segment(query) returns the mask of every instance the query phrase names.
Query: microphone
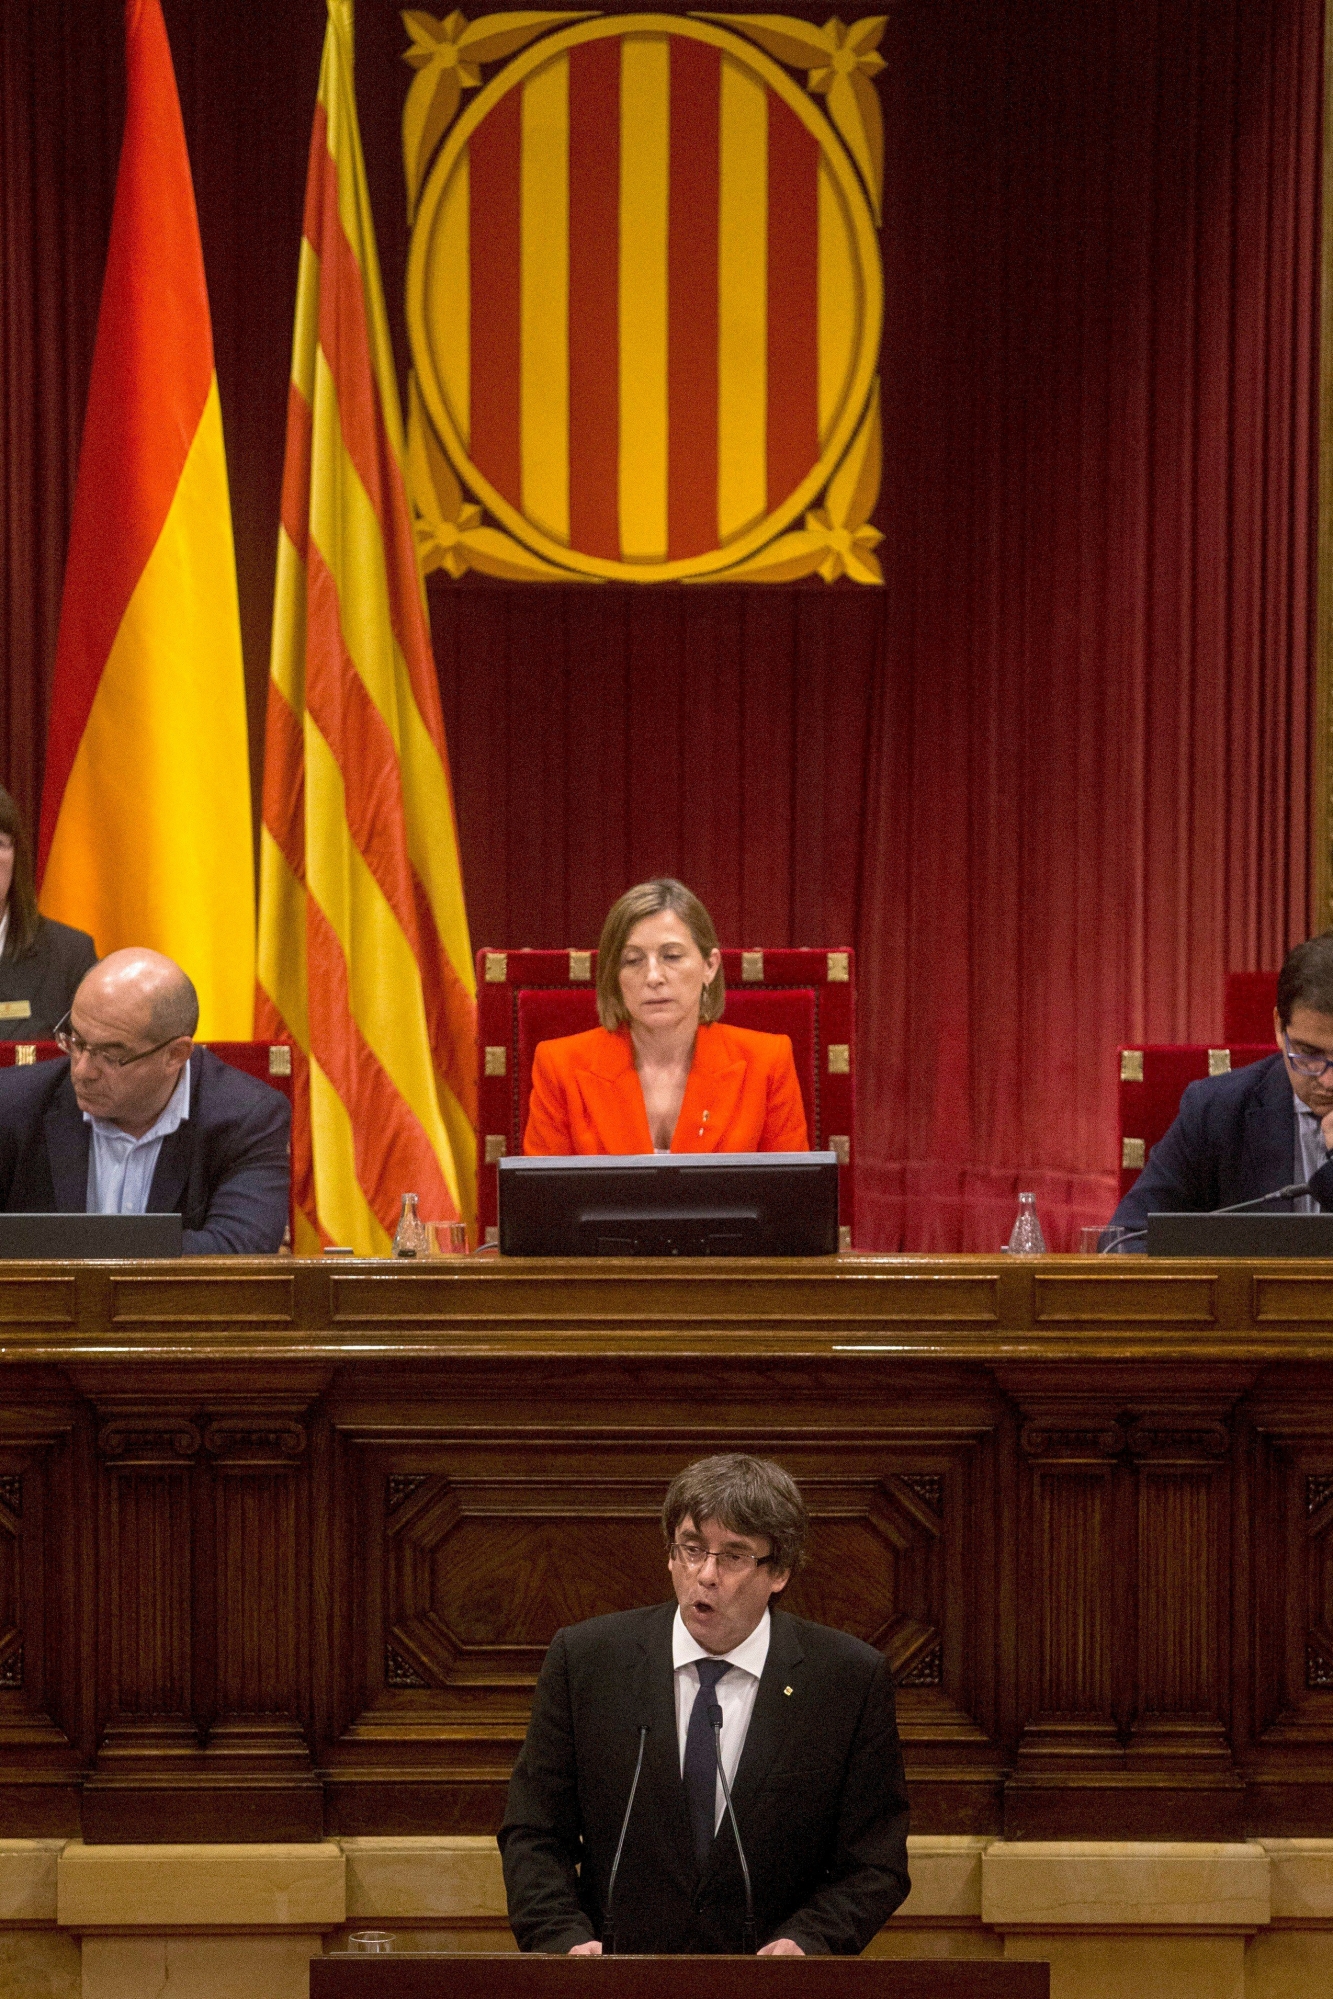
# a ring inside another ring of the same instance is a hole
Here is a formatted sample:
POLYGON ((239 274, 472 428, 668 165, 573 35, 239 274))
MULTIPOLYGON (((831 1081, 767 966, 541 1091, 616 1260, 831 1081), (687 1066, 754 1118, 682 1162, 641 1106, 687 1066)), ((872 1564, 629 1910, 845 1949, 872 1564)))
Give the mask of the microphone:
POLYGON ((751 1881, 721 1754, 720 1739, 722 1716, 720 1707, 714 1694, 706 1717, 713 1732, 717 1770, 722 1786, 726 1809, 729 1816, 743 1878, 746 1911, 742 1932, 742 1954, 757 1955, 757 1937, 751 1881))
POLYGON ((602 1929, 602 1955, 615 1955, 615 1932, 613 1911, 615 1886, 643 1762, 647 1736, 650 1731, 650 1723, 640 1723, 638 1753, 631 1785, 608 1883, 605 1912, 602 1929))
MULTIPOLYGON (((1245 1201, 1219 1207, 1213 1210, 1204 1212, 1221 1215, 1236 1213, 1261 1206, 1268 1201, 1296 1198, 1314 1192, 1313 1180, 1306 1182, 1298 1182, 1245 1201)), ((1146 1227, 1126 1232, 1120 1239, 1116 1248, 1123 1247, 1123 1243, 1144 1237, 1147 1233, 1146 1227)))
POLYGON ((1260 1206, 1267 1201, 1294 1198, 1313 1192, 1313 1181, 1296 1183, 1249 1200, 1217 1208, 1212 1213, 1225 1214, 1240 1212, 1246 1209, 1260 1206))

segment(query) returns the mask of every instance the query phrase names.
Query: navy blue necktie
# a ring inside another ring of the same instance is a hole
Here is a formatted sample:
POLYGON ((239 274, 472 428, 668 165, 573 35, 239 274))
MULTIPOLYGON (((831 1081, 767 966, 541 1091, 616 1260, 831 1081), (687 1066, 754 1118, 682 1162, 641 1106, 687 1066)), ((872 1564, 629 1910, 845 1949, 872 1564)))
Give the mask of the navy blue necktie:
POLYGON ((697 1864, 701 1871, 707 1862, 714 1836, 716 1812, 717 1760, 712 1722, 715 1716, 720 1722, 720 1709, 715 1697, 717 1682, 732 1669, 727 1661, 700 1658, 696 1663, 700 1684, 688 1722, 683 1771, 697 1864))

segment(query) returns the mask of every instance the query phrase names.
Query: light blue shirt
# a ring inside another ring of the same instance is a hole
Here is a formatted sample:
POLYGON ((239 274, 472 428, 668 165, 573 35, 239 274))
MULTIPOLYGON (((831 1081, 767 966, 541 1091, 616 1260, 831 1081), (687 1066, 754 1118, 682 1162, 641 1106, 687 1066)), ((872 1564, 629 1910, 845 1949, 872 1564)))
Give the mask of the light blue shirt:
POLYGON ((155 1124, 137 1139, 112 1122, 84 1113, 85 1122, 92 1126, 87 1179, 86 1207, 87 1213, 145 1214, 162 1140, 189 1118, 190 1074, 188 1061, 182 1068, 176 1087, 155 1124))
MULTIPOLYGON (((1323 1139, 1320 1120, 1316 1113, 1294 1097, 1296 1120, 1296 1141, 1293 1179, 1308 1180, 1328 1161, 1330 1155, 1323 1139)), ((1293 1212, 1320 1213, 1318 1201, 1310 1194, 1297 1197, 1292 1203, 1293 1212)))

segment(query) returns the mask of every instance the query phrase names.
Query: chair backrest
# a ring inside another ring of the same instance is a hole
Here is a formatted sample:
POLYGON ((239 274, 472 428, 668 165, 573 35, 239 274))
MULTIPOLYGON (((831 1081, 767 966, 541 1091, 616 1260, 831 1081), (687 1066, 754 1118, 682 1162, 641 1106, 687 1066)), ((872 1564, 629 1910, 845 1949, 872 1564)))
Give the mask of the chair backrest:
POLYGON ((1256 1044, 1272 1040, 1278 973, 1274 971, 1230 972, 1225 981, 1223 1041, 1229 1044, 1256 1044))
MULTIPOLYGON (((291 1104, 293 1099, 292 1050, 286 1043, 210 1041, 202 1044, 226 1063, 265 1082, 285 1096, 291 1104)), ((63 1053, 55 1041, 22 1042, 0 1041, 0 1068, 22 1066, 59 1058, 63 1053)), ((289 1193, 289 1241, 295 1241, 292 1201, 289 1193)))
MULTIPOLYGON (((840 1239, 850 1246, 854 1221, 854 953, 848 949, 723 950, 727 994, 725 1019, 735 1026, 790 1036, 813 1146, 839 1153, 840 1239)), ((543 1040, 581 1032, 597 1025, 595 951, 482 950, 477 953, 479 1114, 478 1221, 484 1240, 495 1240, 498 1221, 498 1159, 521 1150, 536 1045, 543 1040)))
POLYGON ((1184 1089, 1191 1081, 1247 1066, 1276 1052, 1271 1039, 1264 1043, 1252 1042, 1209 1047, 1201 1044, 1160 1044, 1119 1050, 1120 1194, 1128 1192, 1146 1163, 1149 1152, 1175 1119, 1184 1089))

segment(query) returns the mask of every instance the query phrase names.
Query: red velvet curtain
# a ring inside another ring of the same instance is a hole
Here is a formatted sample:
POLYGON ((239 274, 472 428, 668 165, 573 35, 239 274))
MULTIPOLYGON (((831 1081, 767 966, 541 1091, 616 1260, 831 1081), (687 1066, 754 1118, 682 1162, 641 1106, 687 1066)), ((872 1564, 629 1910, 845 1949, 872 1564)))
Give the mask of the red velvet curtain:
MULTIPOLYGON (((1116 1044, 1218 1034, 1225 970, 1273 963, 1309 925, 1321 10, 1317 0, 1123 0, 1100 9, 975 0, 941 11, 907 0, 886 32, 884 588, 538 588, 432 579, 431 598, 475 943, 589 944, 617 890, 650 871, 679 871, 708 900, 726 943, 855 943, 860 954, 859 1161, 862 1241, 886 1248, 994 1247, 1007 1232, 1018 1187, 1033 1186, 1054 1244, 1114 1202, 1116 1044)), ((8 0, 0 42, 0 549, 0 754, 10 788, 33 810, 73 473, 119 138, 119 0, 8 0)), ((225 9, 164 0, 195 172, 229 452, 252 713, 261 716, 301 189, 323 22, 320 1, 235 0, 225 9)), ((358 90, 391 311, 399 300, 406 238, 396 129, 408 80, 396 4, 358 0, 358 90)))

